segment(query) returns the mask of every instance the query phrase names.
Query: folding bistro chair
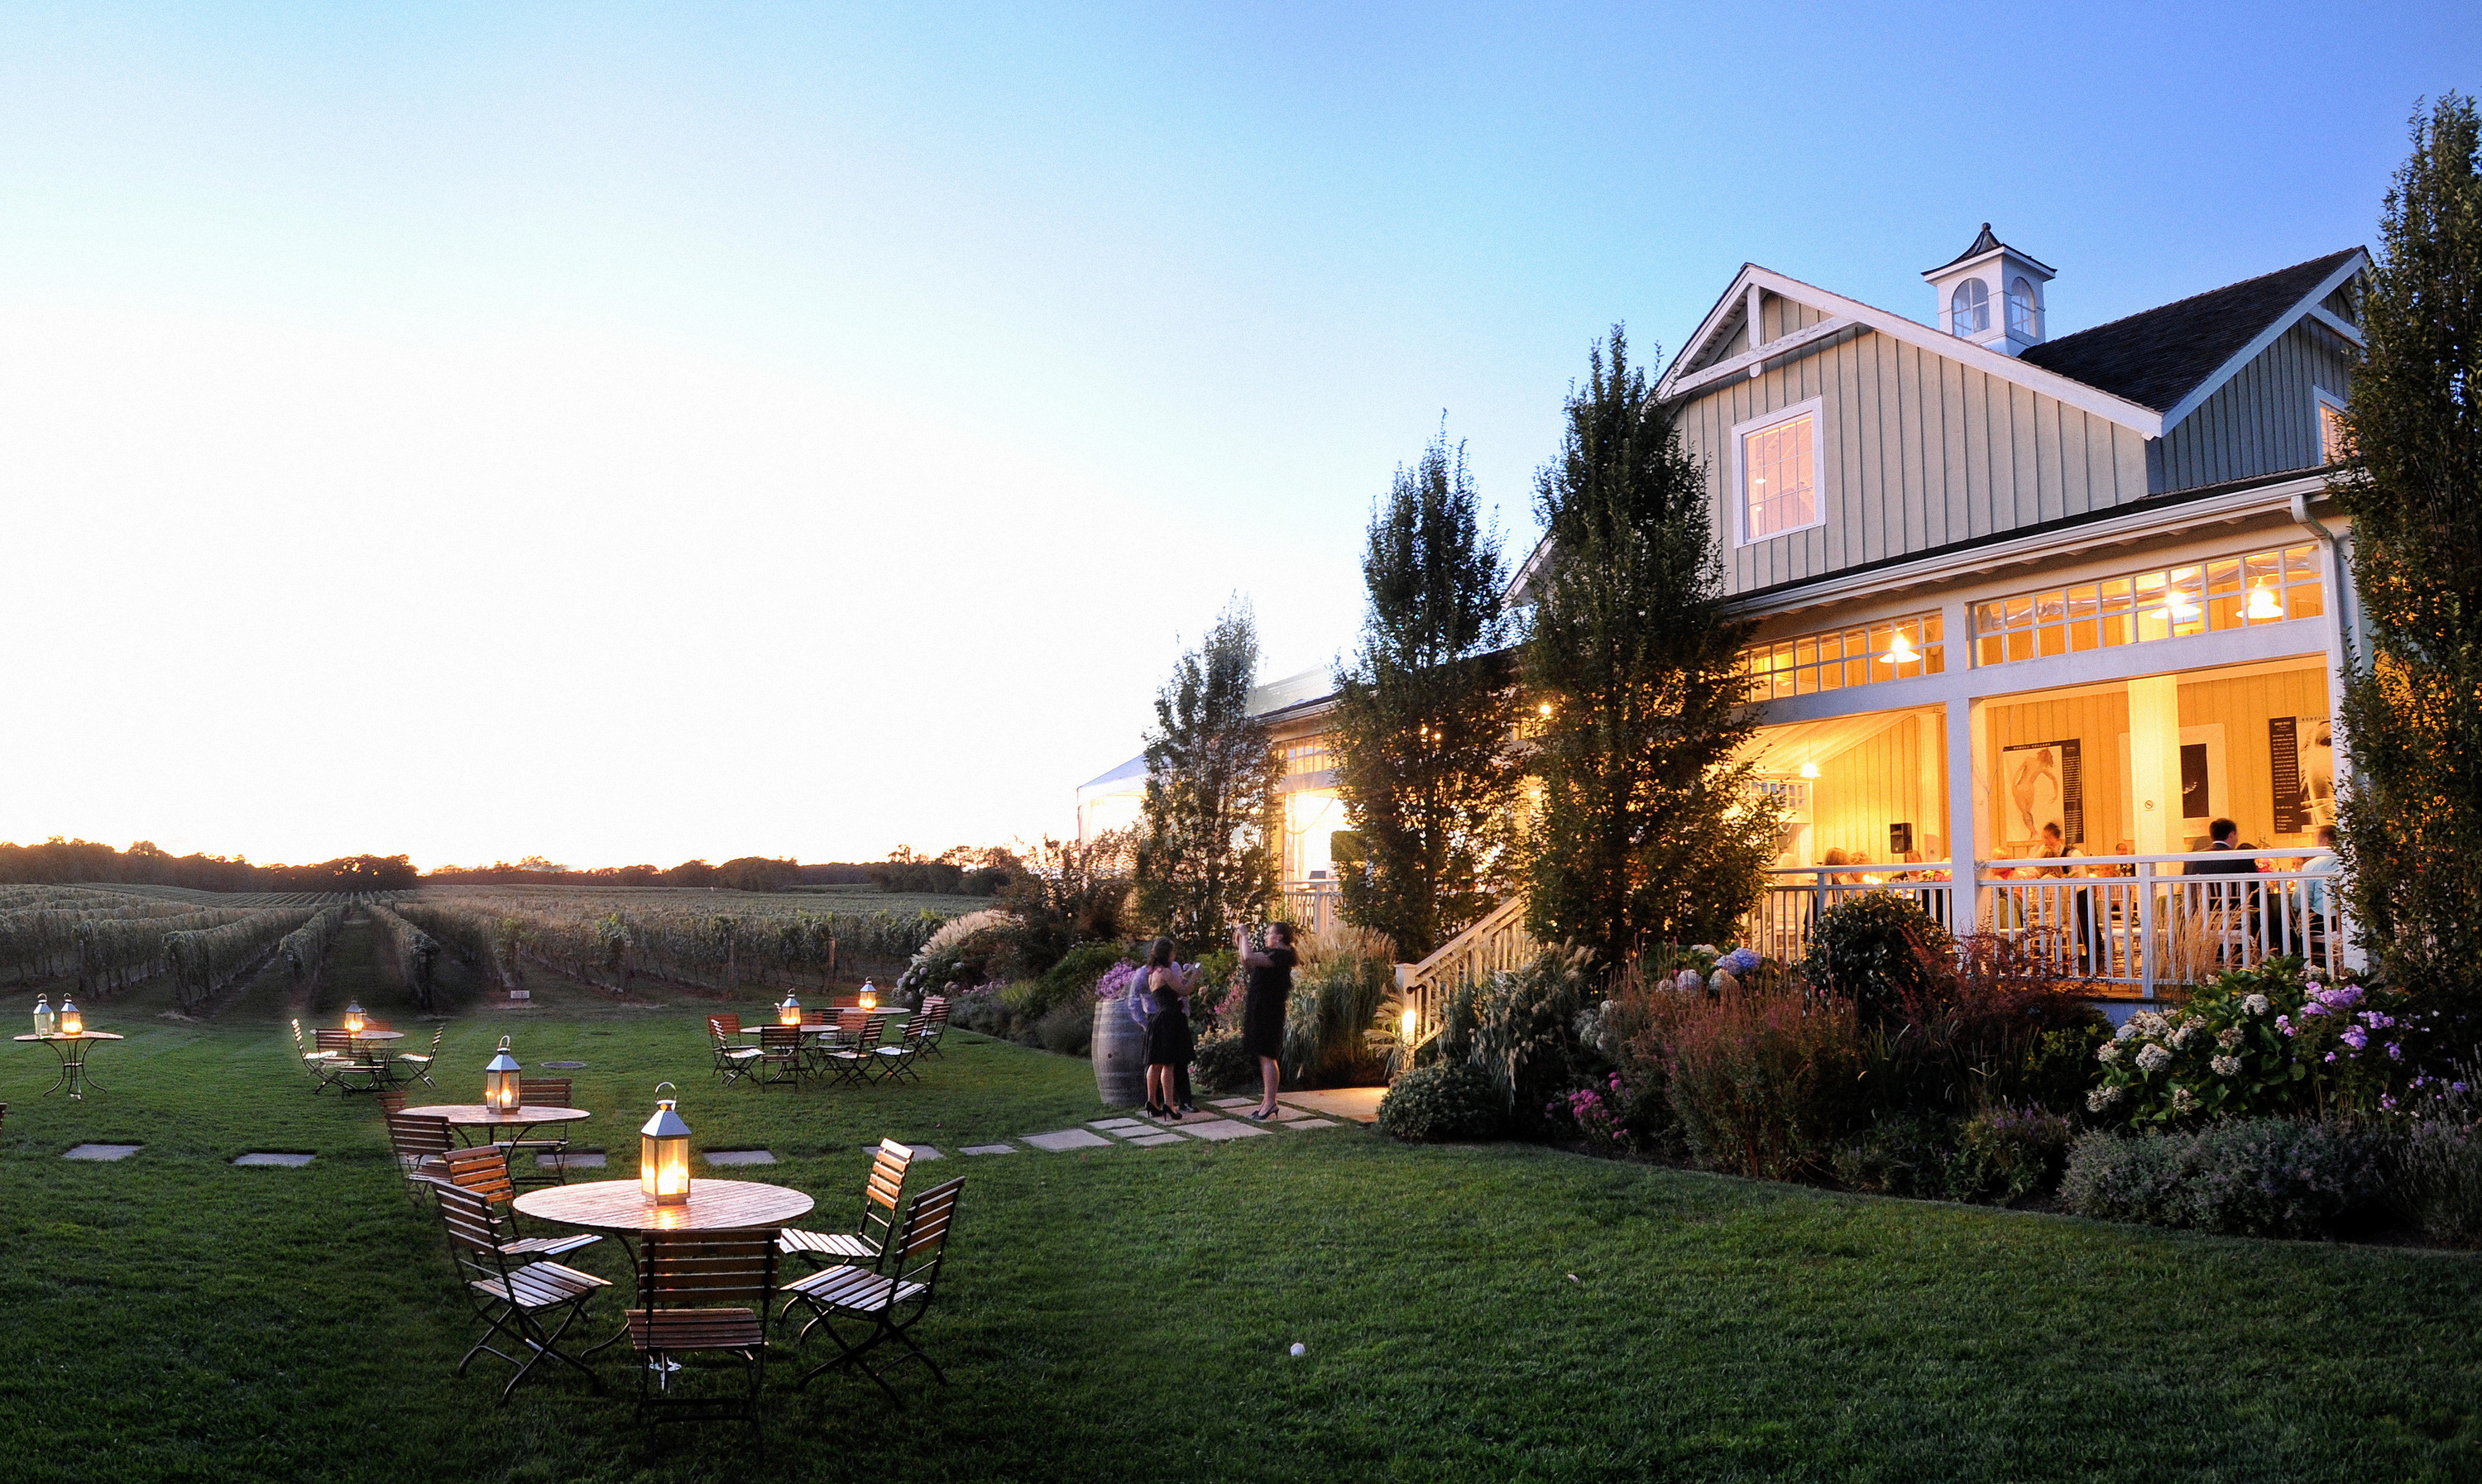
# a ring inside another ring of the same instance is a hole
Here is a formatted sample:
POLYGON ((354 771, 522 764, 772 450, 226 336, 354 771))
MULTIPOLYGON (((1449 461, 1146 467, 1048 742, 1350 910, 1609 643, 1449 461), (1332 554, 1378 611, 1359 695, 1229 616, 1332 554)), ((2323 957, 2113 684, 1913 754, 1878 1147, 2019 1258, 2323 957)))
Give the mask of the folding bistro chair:
POLYGON ((371 1091, 379 1086, 384 1073, 383 1066, 368 1059, 351 1034, 341 1029, 313 1029, 313 1042, 317 1049, 332 1057, 329 1064, 338 1070, 336 1084, 341 1092, 371 1091), (357 1076, 364 1079, 359 1087, 346 1078, 357 1076))
POLYGON ((406 1181, 408 1198, 419 1208, 423 1193, 447 1172, 446 1156, 458 1147, 450 1125, 445 1117, 391 1111, 385 1115, 388 1135, 406 1181))
MULTIPOLYGON (((536 1155, 536 1171, 541 1171, 541 1156, 547 1153, 554 1157, 551 1176, 534 1174, 524 1178, 524 1183, 565 1183, 568 1136, 556 1126, 546 1126, 555 1130, 550 1136, 522 1137, 513 1136, 497 1141, 507 1153, 512 1173, 522 1167, 516 1162, 522 1153, 536 1155)), ((565 1077, 528 1077, 519 1075, 519 1100, 521 1106, 572 1107, 572 1079, 565 1077)))
POLYGON ((777 1024, 761 1026, 759 1054, 751 1071, 752 1081, 761 1087, 782 1084, 797 1085, 807 1072, 803 1027, 777 1024))
POLYGON ((917 1017, 924 1022, 921 1050, 924 1055, 944 1056, 940 1044, 948 1025, 951 1009, 950 1001, 944 996, 926 996, 917 1017))
POLYGON ((401 1091, 383 1087, 374 1094, 384 1115, 403 1112, 406 1106, 405 1096, 401 1091))
POLYGON ((919 1074, 912 1066, 922 1053, 925 1022, 919 1014, 908 1020, 895 1044, 878 1046, 872 1048, 879 1077, 910 1076, 918 1079, 919 1074))
POLYGON ((727 1037, 738 1034, 738 1017, 709 1017, 708 1022, 714 1058, 714 1067, 723 1084, 727 1086, 750 1073, 753 1065, 763 1054, 762 1047, 734 1046, 727 1037), (726 1029, 728 1021, 732 1028, 726 1029))
POLYGON ((649 1363, 639 1367, 638 1416, 642 1419, 715 1420, 745 1419, 760 1430, 759 1404, 768 1349, 765 1316, 776 1294, 778 1255, 774 1232, 766 1230, 644 1233, 637 1271, 639 1307, 625 1312, 633 1349, 649 1363), (749 1384, 741 1396, 670 1394, 675 1370, 662 1363, 703 1353, 727 1354, 742 1363, 749 1384), (651 1394, 649 1388, 659 1384, 665 1394, 651 1394))
POLYGON ((906 1333, 929 1311, 964 1179, 960 1176, 914 1198, 881 1270, 852 1264, 823 1269, 786 1285, 785 1292, 812 1313, 795 1341, 805 1340, 812 1330, 823 1328, 841 1353, 802 1375, 800 1389, 823 1372, 849 1364, 858 1366, 901 1408, 903 1399, 866 1358, 872 1350, 892 1339, 909 1353, 886 1364, 888 1369, 910 1358, 921 1360, 943 1386, 947 1380, 937 1365, 906 1333), (836 1329, 839 1320, 867 1326, 856 1343, 836 1329))
POLYGON ((835 1081, 858 1080, 867 1081, 875 1071, 878 1059, 874 1051, 883 1036, 887 1012, 852 1010, 839 1012, 843 1042, 824 1054, 823 1061, 835 1081))
POLYGON ((392 1077, 398 1080, 420 1080, 427 1086, 437 1088, 431 1075, 431 1071, 436 1061, 445 1027, 444 1020, 436 1027, 429 1053, 405 1052, 394 1055, 389 1064, 392 1077))
POLYGON ((355 1068, 349 1058, 328 1049, 312 1049, 304 1041, 300 1024, 298 1019, 290 1023, 301 1060, 304 1068, 315 1078, 314 1092, 331 1086, 337 1086, 340 1092, 349 1090, 342 1079, 355 1068))
MULTIPOLYGON (((447 1183, 482 1199, 495 1209, 510 1205, 516 1193, 504 1147, 496 1145, 454 1149, 443 1158, 441 1170, 432 1178, 435 1183, 447 1183)), ((516 1236, 513 1210, 508 1219, 508 1238, 498 1245, 504 1257, 560 1256, 596 1243, 602 1238, 591 1232, 530 1238, 516 1236)))
POLYGON ((487 1330, 455 1371, 462 1378, 477 1355, 488 1353, 516 1365, 516 1372, 499 1393, 502 1404, 544 1357, 560 1360, 583 1373, 598 1392, 603 1385, 587 1364, 558 1348, 559 1341, 595 1292, 610 1285, 607 1281, 551 1261, 518 1262, 509 1255, 499 1215, 485 1198, 450 1183, 436 1190, 436 1203, 470 1300, 487 1330), (491 1341, 504 1337, 516 1342, 522 1354, 496 1348, 491 1341))
POLYGON ((821 1232, 784 1227, 778 1234, 778 1249, 782 1255, 811 1257, 841 1264, 878 1265, 897 1218, 908 1171, 913 1156, 910 1147, 884 1137, 865 1180, 861 1212, 857 1230, 850 1232, 821 1232))

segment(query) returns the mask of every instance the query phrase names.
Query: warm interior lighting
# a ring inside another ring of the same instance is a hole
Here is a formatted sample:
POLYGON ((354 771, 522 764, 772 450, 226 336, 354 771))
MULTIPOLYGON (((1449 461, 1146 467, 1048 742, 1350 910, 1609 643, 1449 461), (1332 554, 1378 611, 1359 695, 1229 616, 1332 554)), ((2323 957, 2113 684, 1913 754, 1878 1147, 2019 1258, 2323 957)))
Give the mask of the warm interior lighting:
POLYGON ((75 1037, 83 1033, 82 1014, 70 999, 65 997, 57 1015, 57 1035, 75 1037))
POLYGON ((344 1013, 344 1027, 348 1034, 357 1036, 364 1030, 366 1022, 364 1010, 356 1003, 349 1003, 344 1013))
POLYGON ((2163 610, 2169 619, 2175 623, 2184 623, 2197 617, 2201 610, 2182 594, 2176 592, 2168 596, 2163 610))
POLYGON ((1816 780, 1822 775, 1819 765, 1812 760, 1802 764, 1799 769, 1799 776, 1806 780, 1816 780))
POLYGON ((802 1023, 802 1010, 795 993, 788 992, 787 995, 779 1008, 779 1025, 796 1026, 802 1023))
POLYGON ((1543 702, 1538 707, 1539 716, 1548 719, 1553 713, 1553 705, 1547 702, 1543 702))
POLYGON ((2281 603, 2272 585, 2261 585, 2252 590, 2246 610, 2246 617, 2254 623, 2279 620, 2284 616, 2281 603))
POLYGON ((486 1068, 484 1100, 490 1108, 507 1111, 519 1107, 521 1068, 511 1050, 510 1037, 504 1036, 494 1056, 486 1068))
POLYGON ((658 1205, 685 1205, 690 1194, 689 1151, 690 1128, 676 1112, 676 1099, 660 1096, 674 1084, 659 1083, 656 1112, 642 1128, 641 1172, 642 1195, 658 1205))
POLYGON ((1901 665, 1917 661, 1920 655, 1912 646, 1905 632, 1900 629, 1895 632, 1893 643, 1888 652, 1882 658, 1887 662, 1901 665))

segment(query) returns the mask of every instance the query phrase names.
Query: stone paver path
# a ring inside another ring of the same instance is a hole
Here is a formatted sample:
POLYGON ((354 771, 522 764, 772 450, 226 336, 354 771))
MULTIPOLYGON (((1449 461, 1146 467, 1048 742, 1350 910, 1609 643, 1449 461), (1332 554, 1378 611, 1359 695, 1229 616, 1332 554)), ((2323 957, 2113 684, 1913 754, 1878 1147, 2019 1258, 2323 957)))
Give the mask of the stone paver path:
POLYGON ((540 1168, 579 1169, 601 1169, 607 1166, 607 1156, 600 1153, 578 1152, 566 1153, 545 1153, 537 1155, 537 1163, 540 1168))
POLYGON ((1022 1141, 1038 1149, 1054 1152, 1081 1149, 1113 1147, 1113 1141, 1100 1135, 1082 1128, 1074 1128, 1027 1136, 1022 1141))
POLYGON ((85 1143, 66 1151, 62 1157, 73 1160, 105 1162, 121 1160, 138 1152, 144 1146, 133 1144, 85 1143))
POLYGON ((1141 1147, 1153 1147, 1186 1142, 1185 1137, 1180 1133, 1169 1131, 1159 1131, 1135 1136, 1128 1139, 1131 1144, 1141 1147))
POLYGON ((297 1168, 310 1164, 315 1156, 309 1153, 254 1152, 246 1153, 233 1160, 233 1165, 245 1167, 273 1167, 297 1168))
POLYGON ((1146 1120, 1135 1118, 1116 1118, 1107 1120, 1092 1121, 1088 1126, 1105 1130, 1118 1130, 1137 1128, 1148 1126, 1146 1120))
POLYGON ((1315 1114, 1363 1124, 1376 1123, 1378 1104, 1387 1089, 1382 1087, 1361 1087, 1280 1094, 1280 1104, 1307 1110, 1315 1114))
MULTIPOLYGON (((1239 1097, 1211 1100, 1216 1112, 1171 1120, 1123 1114, 1089 1121, 1086 1126, 1020 1136, 1016 1142, 965 1146, 960 1153, 968 1155, 1018 1153, 1019 1146, 1053 1153, 1123 1147, 1158 1148, 1198 1140, 1223 1142, 1260 1136, 1278 1128, 1305 1130, 1338 1126, 1340 1122, 1373 1122, 1383 1087, 1281 1095, 1278 1116, 1261 1124, 1237 1115, 1256 1105, 1256 1098, 1239 1097)), ((939 1157, 929 1146, 912 1146, 918 1158, 939 1157)))
POLYGON ((740 1150, 736 1151, 708 1151, 703 1157, 710 1165, 726 1166, 750 1166, 774 1164, 778 1161, 772 1152, 765 1150, 740 1150))
POLYGON ((964 1147, 962 1152, 965 1155, 982 1155, 1012 1154, 1019 1152, 1013 1144, 988 1144, 964 1147))

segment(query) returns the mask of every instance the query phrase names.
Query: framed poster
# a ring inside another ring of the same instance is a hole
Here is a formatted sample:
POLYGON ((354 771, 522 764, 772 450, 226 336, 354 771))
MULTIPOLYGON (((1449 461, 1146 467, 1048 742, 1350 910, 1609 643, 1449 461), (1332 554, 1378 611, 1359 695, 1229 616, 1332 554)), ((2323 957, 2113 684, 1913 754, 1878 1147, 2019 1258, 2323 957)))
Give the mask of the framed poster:
POLYGON ((2085 842, 2084 797, 2080 740, 2062 740, 2002 747, 2000 763, 2001 836, 2013 847, 2040 848, 2044 824, 2058 825, 2065 843, 2081 845, 2085 842))
POLYGON ((2192 836, 2206 836, 2212 820, 2234 807, 2227 783, 2224 724, 2214 723, 2179 729, 2179 777, 2183 832, 2192 836))
POLYGON ((2270 754, 2274 832, 2278 835, 2306 835, 2336 822, 2334 729, 2327 717, 2271 717, 2270 722, 2270 754))

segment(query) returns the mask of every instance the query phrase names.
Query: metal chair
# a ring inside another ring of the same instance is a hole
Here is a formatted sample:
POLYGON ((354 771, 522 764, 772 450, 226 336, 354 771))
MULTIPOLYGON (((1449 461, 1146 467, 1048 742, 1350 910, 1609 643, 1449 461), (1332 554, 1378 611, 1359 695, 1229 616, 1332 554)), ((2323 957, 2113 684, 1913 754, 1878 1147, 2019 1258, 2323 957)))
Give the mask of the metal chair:
POLYGON ((925 998, 916 1018, 925 1022, 921 1037, 921 1049, 923 1054, 934 1056, 945 1056, 940 1044, 948 1026, 951 1010, 951 1003, 946 997, 935 995, 925 998))
POLYGON ((821 1373, 850 1364, 864 1371, 900 1409, 904 1400, 866 1357, 881 1345, 893 1340, 908 1353, 888 1363, 886 1368, 918 1358, 944 1386, 944 1372, 906 1333, 930 1311, 964 1180, 961 1176, 915 1197, 881 1271, 854 1264, 823 1269, 786 1285, 785 1292, 812 1313, 795 1340, 800 1344, 814 1330, 824 1329, 841 1353, 804 1373, 797 1388, 805 1388, 821 1373), (836 1327, 839 1320, 867 1326, 858 1340, 849 1340, 836 1327))
POLYGON ((333 1085, 342 1093, 355 1090, 346 1078, 368 1069, 344 1054, 324 1048, 314 1050, 305 1043, 299 1020, 295 1020, 290 1024, 300 1058, 304 1068, 315 1079, 314 1093, 333 1085))
POLYGON ((645 1233, 638 1261, 638 1303, 624 1315, 633 1349, 648 1363, 639 1367, 638 1418, 649 1420, 749 1420, 764 1442, 760 1403, 768 1349, 765 1316, 775 1298, 778 1258, 774 1232, 765 1230, 645 1233), (666 1363, 700 1354, 727 1354, 742 1364, 749 1386, 740 1396, 671 1394, 676 1369, 666 1363))
POLYGON ((844 1040, 825 1052, 822 1057, 823 1068, 838 1082, 849 1080, 868 1081, 876 1070, 878 1061, 875 1050, 883 1037, 887 1012, 852 1010, 840 1012, 840 1030, 846 1033, 844 1040))
POLYGON ((911 1076, 918 1080, 919 1074, 912 1066, 924 1051, 926 1023, 919 1014, 908 1020, 895 1044, 872 1047, 878 1077, 911 1076))
POLYGON ((758 1058, 752 1066, 751 1079, 761 1088, 781 1084, 797 1085, 809 1071, 801 1026, 777 1024, 760 1027, 760 1050, 758 1058))
POLYGON ((782 1255, 812 1257, 839 1263, 878 1265, 897 1218, 912 1153, 908 1146, 884 1137, 865 1180, 861 1212, 857 1229, 850 1232, 820 1232, 786 1227, 778 1233, 778 1248, 782 1255))
POLYGON ((390 1060, 391 1074, 401 1079, 420 1079, 426 1086, 436 1087, 430 1074, 437 1057, 445 1028, 445 1021, 436 1026, 434 1039, 429 1053, 399 1053, 390 1060), (401 1074, 396 1072, 397 1067, 405 1069, 401 1074))
POLYGON ((516 1365, 516 1372, 499 1393, 502 1404, 543 1358, 554 1358, 579 1370, 598 1392, 604 1387, 585 1362, 557 1348, 560 1340, 596 1291, 611 1285, 606 1280, 550 1261, 516 1262, 509 1254, 499 1215, 484 1197, 452 1184, 439 1184, 435 1197, 470 1302, 487 1331, 461 1362, 455 1374, 463 1376, 476 1355, 488 1353, 516 1365), (521 1354, 496 1348, 491 1341, 505 1336, 524 1348, 521 1354))
POLYGON ((708 1022, 714 1058, 714 1068, 726 1087, 749 1074, 753 1066, 764 1053, 762 1047, 735 1046, 726 1038, 738 1033, 738 1017, 709 1017, 708 1022), (732 1028, 726 1029, 727 1020, 732 1028))

